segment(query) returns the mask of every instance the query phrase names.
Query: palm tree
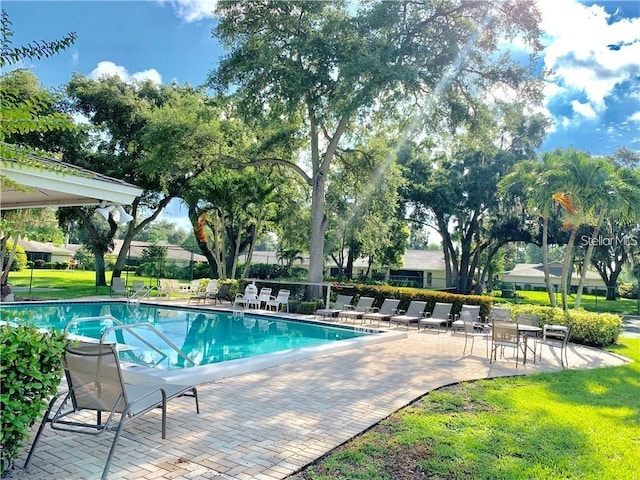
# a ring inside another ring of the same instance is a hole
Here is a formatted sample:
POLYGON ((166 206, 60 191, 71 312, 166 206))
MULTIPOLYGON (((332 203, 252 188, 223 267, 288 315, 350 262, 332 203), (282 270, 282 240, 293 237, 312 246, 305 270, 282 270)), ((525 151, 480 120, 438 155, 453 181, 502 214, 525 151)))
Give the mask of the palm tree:
POLYGON ((622 167, 617 168, 610 162, 603 158, 593 160, 591 190, 585 193, 585 206, 592 210, 592 215, 584 217, 588 220, 592 219, 593 232, 588 242, 585 258, 575 303, 575 309, 580 308, 582 290, 586 274, 587 267, 590 263, 595 243, 605 216, 617 216, 623 224, 638 218, 638 205, 640 205, 640 187, 637 177, 632 170, 622 167))
MULTIPOLYGON (((568 282, 578 228, 582 224, 589 224, 600 227, 608 208, 613 208, 617 201, 615 187, 612 178, 613 167, 605 158, 592 158, 588 153, 570 149, 562 151, 556 151, 557 165, 559 174, 556 183, 558 190, 553 196, 554 200, 565 209, 565 227, 571 230, 565 253, 563 264, 561 282, 562 304, 563 309, 567 308, 568 282)), ((586 268, 590 259, 586 258, 582 275, 586 275, 586 268)), ((584 284, 583 278, 579 291, 584 284)), ((588 252, 589 258, 592 253, 588 252)))
POLYGON ((593 168, 598 171, 592 184, 593 189, 589 194, 589 202, 594 211, 593 231, 588 243, 574 307, 579 308, 588 265, 590 265, 595 244, 596 245, 602 223, 605 217, 616 219, 620 225, 630 225, 640 221, 640 171, 622 166, 616 168, 614 164, 605 159, 596 159, 593 168))
POLYGON ((548 239, 549 219, 554 206, 553 195, 558 189, 561 172, 557 166, 557 159, 555 155, 545 153, 541 160, 524 160, 515 164, 511 172, 500 181, 498 186, 502 194, 509 194, 520 197, 525 203, 527 208, 542 219, 542 236, 541 234, 544 279, 551 306, 556 306, 556 300, 550 280, 548 246, 548 239))

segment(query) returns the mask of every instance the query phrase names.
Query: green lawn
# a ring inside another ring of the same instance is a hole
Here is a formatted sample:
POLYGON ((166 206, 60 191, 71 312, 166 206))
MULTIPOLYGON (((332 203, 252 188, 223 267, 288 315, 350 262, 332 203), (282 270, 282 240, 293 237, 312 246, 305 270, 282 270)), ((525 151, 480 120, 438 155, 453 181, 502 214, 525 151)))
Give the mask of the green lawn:
MULTIPOLYGON (((69 270, 33 270, 33 277, 31 269, 18 272, 11 272, 9 276, 9 282, 12 286, 27 287, 32 286, 32 292, 16 291, 15 296, 20 297, 26 297, 38 299, 65 299, 96 295, 109 295, 110 287, 95 287, 95 272, 91 271, 69 270), (52 290, 39 291, 38 288, 46 288, 52 290)), ((138 277, 129 272, 128 279, 129 287, 134 280, 141 280, 152 285, 156 285, 157 281, 146 277, 138 277)), ((111 282, 111 272, 106 272, 107 284, 111 282)), ((126 278, 126 272, 121 278, 126 278)))
POLYGON ((634 359, 633 363, 623 366, 581 371, 570 370, 519 377, 493 379, 455 385, 432 392, 338 449, 292 478, 298 480, 332 480, 342 479, 385 480, 411 478, 428 479, 598 479, 638 479, 640 469, 640 339, 625 338, 613 350, 634 359))
MULTIPOLYGON (((602 296, 597 297, 590 294, 583 294, 582 298, 581 307, 589 311, 617 313, 620 314, 633 314, 638 313, 638 302, 634 299, 627 299, 621 298, 614 301, 608 301, 602 296)), ((547 292, 533 291, 518 291, 518 299, 508 298, 504 298, 500 296, 495 296, 493 301, 504 303, 525 303, 549 306, 550 304, 547 292)), ((574 307, 575 295, 568 296, 568 304, 570 308, 574 307)), ((561 305, 561 298, 558 293, 558 305, 561 305)))

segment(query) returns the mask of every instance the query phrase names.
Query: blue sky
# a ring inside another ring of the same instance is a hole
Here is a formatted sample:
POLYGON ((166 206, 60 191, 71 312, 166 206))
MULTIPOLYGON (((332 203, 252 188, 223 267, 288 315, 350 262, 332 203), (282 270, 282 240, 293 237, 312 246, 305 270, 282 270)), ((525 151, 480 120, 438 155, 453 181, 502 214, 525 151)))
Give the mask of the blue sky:
MULTIPOLYGON (((203 83, 223 51, 210 32, 217 22, 213 14, 215 0, 184 0, 104 2, 92 1, 19 1, 3 0, 2 4, 13 24, 13 45, 18 46, 37 40, 55 40, 74 30, 79 37, 72 47, 51 58, 27 63, 45 86, 56 87, 68 81, 74 72, 96 77, 105 73, 117 73, 125 79, 150 78, 159 83, 177 82, 198 85, 203 83)), ((611 153, 622 145, 640 151, 640 1, 613 1, 539 0, 546 47, 543 57, 545 67, 555 71, 546 84, 544 112, 553 120, 553 128, 546 138, 541 150, 572 146, 598 154, 611 153)))

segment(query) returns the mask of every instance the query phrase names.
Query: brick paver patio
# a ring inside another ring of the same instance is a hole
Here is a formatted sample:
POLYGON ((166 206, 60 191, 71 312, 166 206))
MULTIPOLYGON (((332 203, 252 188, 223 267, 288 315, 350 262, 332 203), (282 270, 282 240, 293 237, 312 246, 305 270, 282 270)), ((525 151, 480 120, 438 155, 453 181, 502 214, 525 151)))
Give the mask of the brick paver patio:
MULTIPOLYGON (((558 357, 545 349, 541 363, 515 366, 515 359, 500 359, 491 365, 485 357, 485 345, 477 339, 473 355, 462 358, 463 336, 412 330, 404 339, 325 355, 222 380, 199 386, 201 413, 196 416, 191 399, 178 399, 170 403, 166 440, 161 440, 159 413, 152 412, 126 426, 110 470, 109 479, 181 479, 264 480, 283 479, 433 389, 461 381, 509 375, 558 370, 560 366, 558 357)), ((47 427, 28 470, 16 469, 9 477, 24 480, 99 478, 112 440, 111 434, 97 437, 52 431, 47 427)), ((569 345, 569 368, 593 368, 623 364, 625 359, 596 349, 569 345)))

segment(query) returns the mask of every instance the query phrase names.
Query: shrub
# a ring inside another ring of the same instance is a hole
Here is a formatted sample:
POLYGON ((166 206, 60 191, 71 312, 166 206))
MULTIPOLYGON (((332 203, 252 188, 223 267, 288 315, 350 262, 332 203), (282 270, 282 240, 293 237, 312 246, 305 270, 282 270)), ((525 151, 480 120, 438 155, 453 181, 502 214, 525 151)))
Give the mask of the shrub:
POLYGON ((323 301, 318 299, 313 301, 297 301, 289 302, 289 312, 294 313, 312 315, 319 307, 320 309, 324 305, 323 301))
MULTIPOLYGON (((11 267, 11 271, 20 271, 27 267, 27 257, 25 252, 23 248, 19 245, 17 245, 15 253, 11 267)), ((14 243, 7 241, 7 246, 4 257, 4 265, 6 265, 9 259, 10 253, 13 249, 14 243)))
POLYGON ((375 298, 374 305, 381 305, 385 298, 391 298, 400 299, 399 309, 406 309, 411 301, 415 300, 427 302, 426 311, 432 311, 436 302, 453 303, 452 313, 456 314, 460 312, 463 304, 480 306, 480 315, 484 318, 488 318, 493 303, 493 299, 487 296, 454 294, 443 291, 428 290, 417 288, 399 287, 395 287, 380 285, 349 285, 349 288, 344 290, 346 294, 353 295, 357 297, 364 296, 375 298))
POLYGON ((560 308, 556 308, 544 306, 523 304, 521 305, 512 305, 512 318, 521 313, 532 314, 539 316, 541 325, 546 324, 554 324, 571 326, 570 341, 576 343, 598 347, 615 344, 622 329, 622 320, 617 314, 589 312, 582 309, 564 311, 560 308))
POLYGON ((35 259, 33 263, 35 269, 43 269, 46 264, 46 261, 42 259, 35 259))
POLYGON ((571 337, 575 342, 599 347, 607 345, 615 344, 622 329, 622 323, 621 318, 617 315, 609 313, 595 313, 581 310, 569 310, 568 313, 571 326, 571 337))
POLYGON ((633 283, 624 283, 618 286, 619 293, 622 298, 633 299, 638 299, 638 285, 633 283))
POLYGON ((1 325, 0 330, 0 369, 2 381, 2 390, 0 394, 0 418, 2 445, 0 457, 0 475, 12 466, 29 435, 29 429, 43 413, 47 405, 47 397, 55 394, 61 379, 62 365, 61 359, 67 342, 63 334, 59 332, 47 333, 30 326, 15 326, 1 325))

